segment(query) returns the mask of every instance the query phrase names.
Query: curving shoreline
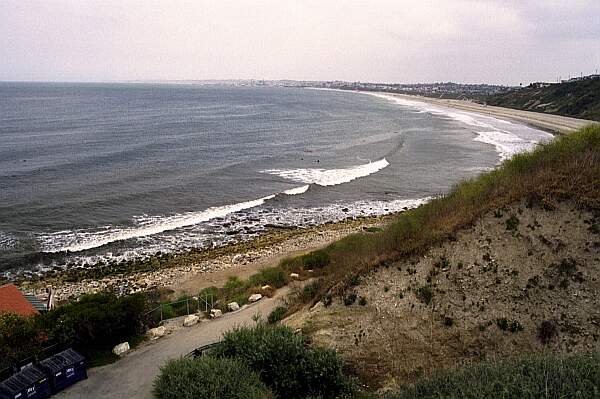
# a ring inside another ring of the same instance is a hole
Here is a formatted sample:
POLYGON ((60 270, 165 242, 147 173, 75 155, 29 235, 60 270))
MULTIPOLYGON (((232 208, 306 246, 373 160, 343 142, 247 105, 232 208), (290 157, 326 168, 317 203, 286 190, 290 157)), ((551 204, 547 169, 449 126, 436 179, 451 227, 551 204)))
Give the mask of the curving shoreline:
POLYGON ((554 133, 562 134, 572 132, 590 124, 597 124, 598 122, 590 120, 581 119, 557 115, 493 106, 489 106, 466 100, 443 99, 414 95, 410 95, 386 92, 357 91, 360 93, 379 93, 405 99, 412 101, 418 101, 435 105, 483 115, 491 116, 524 124, 554 133))
MULTIPOLYGON (((193 293, 202 288, 212 285, 222 285, 230 275, 246 276, 263 267, 275 265, 284 257, 291 256, 323 247, 349 234, 360 232, 369 227, 381 227, 396 214, 350 219, 336 223, 331 223, 307 229, 282 230, 273 230, 254 239, 216 249, 200 251, 190 251, 173 257, 176 261, 168 262, 155 270, 144 271, 122 270, 98 278, 78 277, 77 272, 61 273, 44 278, 39 281, 20 281, 23 290, 41 289, 46 286, 52 286, 57 300, 63 300, 84 294, 109 289, 117 289, 125 283, 131 292, 141 291, 152 287, 169 288, 177 292, 193 293)), ((459 100, 445 100, 389 93, 381 93, 414 101, 429 103, 444 107, 516 121, 556 133, 564 133, 595 122, 580 119, 495 107, 487 107, 483 105, 459 100)), ((370 94, 374 92, 360 92, 370 94)))
MULTIPOLYGON (((395 214, 388 215, 355 218, 335 223, 330 223, 306 229, 274 229, 254 239, 213 249, 189 251, 172 257, 159 267, 151 270, 119 269, 115 272, 108 272, 96 278, 89 277, 86 273, 95 269, 78 269, 46 276, 38 280, 23 280, 18 283, 23 290, 41 292, 47 287, 52 287, 55 299, 59 301, 105 290, 117 290, 125 283, 130 293, 142 291, 152 288, 167 288, 179 293, 196 294, 200 289, 213 285, 219 286, 224 284, 230 276, 246 277, 264 267, 275 265, 283 258, 321 248, 347 235, 363 231, 370 227, 383 227, 395 214)), ((159 258, 151 257, 144 262, 150 264, 159 258)))

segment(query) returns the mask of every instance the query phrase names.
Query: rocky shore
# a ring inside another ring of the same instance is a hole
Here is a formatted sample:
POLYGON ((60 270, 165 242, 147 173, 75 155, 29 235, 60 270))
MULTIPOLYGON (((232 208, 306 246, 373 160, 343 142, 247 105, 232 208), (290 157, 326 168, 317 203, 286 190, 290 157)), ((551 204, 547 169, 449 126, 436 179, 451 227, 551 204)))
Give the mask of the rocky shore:
POLYGON ((216 249, 201 251, 193 251, 175 256, 174 261, 156 270, 144 271, 134 271, 108 275, 100 278, 88 278, 83 274, 81 279, 73 279, 73 271, 70 272, 70 278, 65 278, 60 274, 37 281, 21 281, 19 284, 23 290, 39 292, 51 287, 55 296, 55 300, 59 302, 86 294, 109 290, 124 290, 130 294, 154 288, 169 288, 175 291, 185 291, 189 293, 206 286, 219 284, 219 278, 224 282, 230 275, 249 274, 263 267, 276 265, 282 258, 323 247, 349 234, 364 231, 370 228, 384 226, 394 215, 351 219, 337 223, 327 224, 308 229, 293 229, 289 230, 275 229, 253 240, 216 249))

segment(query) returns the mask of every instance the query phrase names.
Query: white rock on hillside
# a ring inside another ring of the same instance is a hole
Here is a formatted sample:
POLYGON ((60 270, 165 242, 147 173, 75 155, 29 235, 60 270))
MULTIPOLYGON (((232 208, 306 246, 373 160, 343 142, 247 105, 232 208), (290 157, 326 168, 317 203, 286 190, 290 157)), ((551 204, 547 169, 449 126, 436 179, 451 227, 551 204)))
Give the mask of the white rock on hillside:
POLYGON ((164 326, 160 326, 149 330, 148 332, 148 336, 149 336, 151 340, 155 340, 165 335, 166 334, 166 330, 164 326))
POLYGON ((213 318, 217 318, 222 316, 222 311, 219 309, 211 309, 210 317, 213 318))
POLYGON ((113 348, 113 353, 116 355, 120 356, 130 350, 130 347, 128 342, 124 342, 117 345, 113 348))
POLYGON ((255 302, 261 299, 262 297, 262 295, 260 294, 253 294, 248 298, 249 302, 255 302))
POLYGON ((227 305, 227 306, 230 311, 236 311, 240 308, 238 303, 236 302, 232 302, 227 305))
POLYGON ((299 278, 299 274, 295 273, 291 273, 290 276, 292 278, 299 278))
POLYGON ((197 315, 191 314, 192 315, 188 315, 184 320, 183 324, 185 327, 189 327, 194 325, 199 322, 199 318, 197 315))

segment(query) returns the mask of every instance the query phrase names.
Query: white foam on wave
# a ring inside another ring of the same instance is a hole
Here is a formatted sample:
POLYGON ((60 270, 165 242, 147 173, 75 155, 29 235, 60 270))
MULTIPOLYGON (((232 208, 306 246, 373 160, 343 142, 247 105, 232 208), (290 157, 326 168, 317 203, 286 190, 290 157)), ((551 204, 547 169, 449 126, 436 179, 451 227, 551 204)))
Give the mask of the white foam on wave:
POLYGON ((286 190, 282 193, 289 195, 296 195, 305 193, 309 188, 309 185, 305 185, 303 186, 302 186, 286 190))
POLYGON ((0 251, 5 251, 11 249, 16 245, 16 241, 15 237, 11 234, 6 232, 0 231, 0 251))
POLYGON ((388 166, 389 162, 384 158, 383 159, 365 164, 354 166, 348 168, 332 169, 306 168, 308 169, 273 169, 261 171, 264 173, 275 175, 291 180, 303 183, 312 184, 316 184, 322 186, 331 186, 349 182, 361 177, 365 177, 381 170, 388 166))
MULTIPOLYGON (((328 222, 333 222, 360 217, 391 214, 418 207, 434 197, 425 197, 413 199, 397 199, 385 201, 377 200, 362 200, 353 202, 329 204, 321 207, 291 208, 259 208, 253 209, 243 216, 233 213, 227 215, 220 220, 210 221, 183 229, 179 229, 145 237, 137 241, 126 249, 92 254, 83 252, 72 255, 68 258, 70 264, 79 265, 93 265, 99 263, 121 262, 136 259, 142 259, 160 253, 167 253, 176 254, 191 249, 214 248, 233 243, 251 239, 267 231, 269 225, 275 226, 301 228, 308 228, 328 222), (219 227, 217 231, 209 232, 206 226, 219 227), (240 233, 230 236, 227 232, 232 230, 240 233)), ((65 267, 65 264, 55 264, 51 267, 65 267)), ((148 223, 152 218, 140 218, 148 223)))
POLYGON ((199 212, 191 212, 170 216, 137 217, 137 226, 125 228, 115 227, 109 227, 99 231, 75 231, 67 233, 54 233, 38 236, 44 252, 77 252, 99 247, 117 241, 154 235, 167 231, 193 225, 216 218, 223 217, 229 214, 261 205, 266 201, 275 197, 273 194, 259 199, 230 205, 209 208, 199 212))
POLYGON ((518 153, 530 150, 538 143, 534 141, 526 141, 515 135, 500 131, 481 131, 476 133, 479 135, 473 140, 493 145, 498 153, 501 161, 505 160, 518 153))
POLYGON ((359 92, 369 95, 385 99, 401 106, 411 107, 419 112, 422 112, 449 118, 466 125, 478 128, 475 132, 476 136, 473 141, 483 142, 494 146, 499 156, 499 161, 503 161, 518 153, 533 150, 538 143, 550 140, 553 136, 549 133, 522 125, 517 124, 494 117, 471 112, 461 111, 420 101, 408 99, 388 94, 369 92, 359 92))

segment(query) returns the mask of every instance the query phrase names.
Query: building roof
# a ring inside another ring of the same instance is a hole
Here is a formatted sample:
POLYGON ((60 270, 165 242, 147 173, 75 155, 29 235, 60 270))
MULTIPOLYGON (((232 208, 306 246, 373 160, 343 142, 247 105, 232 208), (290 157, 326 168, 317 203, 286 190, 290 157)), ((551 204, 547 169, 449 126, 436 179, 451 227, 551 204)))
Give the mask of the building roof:
POLYGON ((24 316, 34 315, 39 313, 37 309, 28 301, 20 290, 13 284, 7 284, 0 287, 0 312, 15 313, 24 316))

